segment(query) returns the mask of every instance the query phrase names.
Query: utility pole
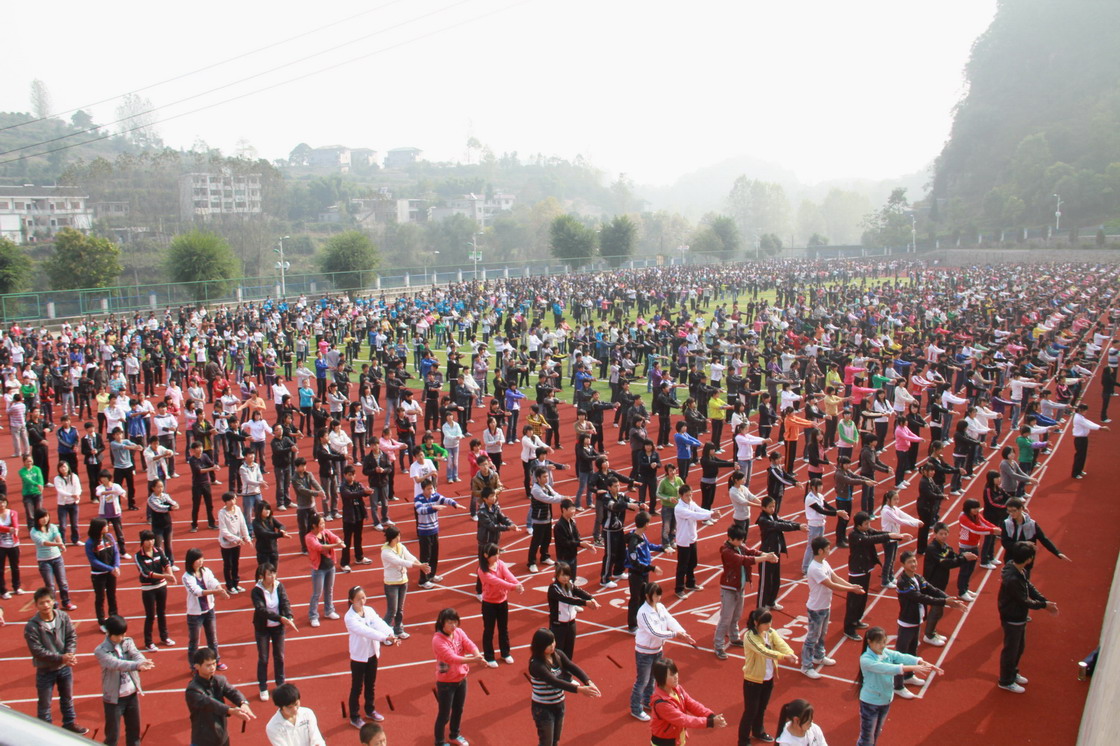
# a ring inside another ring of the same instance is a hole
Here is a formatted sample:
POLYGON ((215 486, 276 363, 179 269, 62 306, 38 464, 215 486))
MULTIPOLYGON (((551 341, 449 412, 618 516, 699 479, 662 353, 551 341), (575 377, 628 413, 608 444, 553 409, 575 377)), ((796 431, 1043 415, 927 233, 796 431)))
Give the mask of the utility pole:
POLYGON ((281 299, 286 297, 286 272, 290 267, 290 263, 284 260, 284 241, 290 238, 290 236, 283 236, 278 241, 274 252, 278 254, 279 258, 275 265, 280 273, 280 295, 281 299))

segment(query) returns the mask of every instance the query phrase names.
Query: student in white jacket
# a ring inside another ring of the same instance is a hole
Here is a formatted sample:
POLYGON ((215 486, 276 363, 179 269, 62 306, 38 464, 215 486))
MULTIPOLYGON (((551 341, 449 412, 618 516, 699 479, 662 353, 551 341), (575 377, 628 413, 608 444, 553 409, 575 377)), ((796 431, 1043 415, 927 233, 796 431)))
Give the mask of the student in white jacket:
POLYGON ((239 582, 239 564, 242 545, 249 545, 251 540, 244 516, 236 503, 236 495, 232 492, 225 492, 223 496, 224 508, 218 512, 218 538, 222 556, 225 585, 228 592, 233 595, 242 592, 239 582))
POLYGON ((696 544, 699 522, 713 521, 719 515, 714 511, 704 509, 692 501, 692 491, 690 485, 684 484, 679 489, 678 495, 679 499, 674 509, 674 513, 677 525, 676 544, 678 555, 675 582, 675 595, 682 597, 688 592, 703 590, 702 586, 696 585, 694 572, 698 562, 698 556, 696 544))
POLYGON ((388 525, 385 530, 386 543, 382 546, 381 557, 383 566, 386 603, 386 611, 383 619, 385 623, 391 626, 395 636, 403 640, 408 638, 409 634, 403 629, 403 611, 408 582, 408 570, 414 567, 419 568, 425 573, 430 572, 430 566, 421 562, 407 550, 400 538, 400 531, 395 525, 388 525))
POLYGON ((392 646, 397 639, 392 630, 371 608, 365 606, 366 595, 362 586, 355 586, 348 592, 350 607, 343 619, 349 634, 349 646, 351 677, 351 685, 349 697, 349 713, 351 725, 360 729, 365 723, 358 713, 360 695, 364 694, 366 721, 380 722, 385 718, 374 708, 374 693, 381 643, 392 646))
MULTIPOLYGON (((921 527, 924 522, 909 515, 897 506, 898 498, 898 491, 893 489, 886 492, 883 496, 883 500, 879 513, 882 523, 882 531, 893 534, 902 533, 902 526, 921 527)), ((890 540, 884 544, 884 552, 882 568, 881 584, 884 589, 892 589, 896 588, 894 569, 894 561, 899 545, 898 541, 890 540)))
POLYGON ((647 723, 651 717, 642 710, 649 702, 653 691, 652 666, 661 656, 666 640, 679 639, 695 646, 695 641, 662 605, 661 601, 663 590, 659 584, 649 583, 644 590, 645 602, 637 612, 637 631, 635 637, 637 676, 631 693, 630 710, 632 717, 647 723))

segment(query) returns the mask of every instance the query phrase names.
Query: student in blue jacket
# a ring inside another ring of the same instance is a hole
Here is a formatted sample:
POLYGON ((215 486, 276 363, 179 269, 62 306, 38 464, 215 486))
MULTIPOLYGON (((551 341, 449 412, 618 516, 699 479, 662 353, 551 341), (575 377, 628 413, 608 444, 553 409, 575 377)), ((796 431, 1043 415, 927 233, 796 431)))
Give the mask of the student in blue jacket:
POLYGON ((865 633, 863 653, 860 658, 860 671, 857 681, 860 686, 860 736, 856 746, 875 746, 887 716, 894 694, 894 677, 902 674, 913 673, 924 676, 931 672, 944 673, 940 668, 918 657, 898 652, 887 648, 887 634, 882 627, 872 627, 865 633))

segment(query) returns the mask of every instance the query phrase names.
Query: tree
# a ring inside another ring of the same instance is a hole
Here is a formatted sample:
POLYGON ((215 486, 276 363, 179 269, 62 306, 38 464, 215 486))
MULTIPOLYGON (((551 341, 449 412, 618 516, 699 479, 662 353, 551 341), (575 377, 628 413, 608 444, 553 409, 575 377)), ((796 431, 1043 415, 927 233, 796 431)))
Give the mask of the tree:
POLYGON ((560 215, 553 220, 550 227, 551 249, 553 256, 567 264, 579 266, 589 261, 594 253, 596 238, 595 232, 580 223, 573 215, 560 215))
POLYGON ((745 176, 740 176, 735 182, 727 199, 727 210, 737 226, 741 234, 750 237, 759 236, 764 233, 786 234, 789 225, 790 207, 784 189, 780 184, 749 179, 745 176))
POLYGON ((24 250, 8 239, 0 238, 0 294, 6 294, 20 292, 27 289, 31 283, 33 267, 32 262, 24 250))
POLYGON ((95 124, 91 115, 84 110, 80 109, 71 114, 71 124, 77 129, 85 131, 96 129, 97 125, 95 124))
POLYGON ((354 230, 333 236, 325 243, 320 255, 320 265, 323 272, 334 275, 333 280, 335 286, 344 289, 359 289, 365 285, 364 280, 372 280, 372 275, 368 273, 379 265, 380 255, 377 248, 369 236, 362 232, 354 230))
POLYGON ((701 226, 693 236, 690 247, 693 252, 709 254, 713 254, 724 260, 731 260, 740 247, 741 243, 740 233, 735 221, 728 216, 709 213, 702 218, 701 226))
POLYGON ((227 241, 217 234, 195 230, 177 236, 172 240, 166 261, 168 273, 174 283, 190 283, 194 297, 200 300, 221 296, 230 290, 232 280, 239 273, 240 265, 227 241))
POLYGON ((808 239, 807 246, 814 248, 828 246, 829 244, 829 239, 817 233, 815 233, 808 239))
POLYGON ((678 248, 688 243, 689 237, 692 232, 692 227, 688 220, 679 214, 664 211, 642 213, 640 217, 640 233, 638 241, 639 254, 648 255, 673 255, 678 248))
POLYGON ((910 210, 905 188, 894 188, 885 205, 878 211, 867 215, 864 224, 866 229, 861 239, 864 246, 877 248, 902 247, 910 243, 912 223, 910 216, 910 210))
POLYGON ((155 107, 149 98, 137 94, 129 93, 122 98, 121 104, 116 108, 116 117, 118 121, 119 133, 138 147, 145 148, 157 148, 163 145, 156 129, 155 107))
POLYGON ((123 271, 120 248, 108 239, 86 235, 72 228, 64 228, 55 235, 52 255, 44 265, 53 289, 98 288, 111 286, 123 271))
POLYGON ((769 256, 777 255, 783 247, 783 243, 781 239, 778 235, 771 233, 760 235, 759 242, 759 250, 769 256))
POLYGON ((633 221, 626 215, 620 215, 602 226, 600 234, 600 254, 613 268, 617 268, 633 254, 636 241, 637 227, 633 221))
POLYGON ((45 119, 50 117, 52 112, 52 98, 46 85, 41 79, 34 79, 30 85, 30 91, 31 109, 37 119, 45 119))

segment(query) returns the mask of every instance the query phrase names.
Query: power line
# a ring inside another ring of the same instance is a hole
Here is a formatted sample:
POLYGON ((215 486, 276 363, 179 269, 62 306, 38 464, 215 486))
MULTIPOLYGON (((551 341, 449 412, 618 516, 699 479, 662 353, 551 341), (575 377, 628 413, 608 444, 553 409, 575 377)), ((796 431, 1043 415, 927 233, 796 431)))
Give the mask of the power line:
POLYGON ((28 155, 24 155, 0 161, 0 166, 17 162, 26 158, 38 157, 105 140, 161 123, 166 122, 264 92, 357 62, 431 37, 490 17, 529 3, 534 0, 516 0, 518 1, 475 17, 446 26, 372 52, 361 55, 267 86, 187 111, 165 117, 149 123, 122 130, 116 133, 109 133, 77 143, 72 143, 55 148, 28 155))
MULTIPOLYGON (((0 153, 0 157, 66 140, 136 119, 142 116, 205 96, 307 61, 366 40, 442 13, 473 1, 471 0, 457 0, 450 4, 415 17, 334 46, 221 85, 198 93, 175 100, 167 104, 152 107, 104 124, 33 143, 23 145, 0 153)), ((149 126, 148 124, 143 124, 125 131, 129 132, 149 126)))
POLYGON ((41 117, 1 127, 0 132, 21 127, 59 117, 116 100, 125 96, 142 92, 204 72, 289 43, 351 21, 368 14, 379 11, 399 3, 404 0, 391 0, 384 4, 299 34, 194 70, 171 77, 122 94, 106 98, 60 112, 52 117, 41 117))

